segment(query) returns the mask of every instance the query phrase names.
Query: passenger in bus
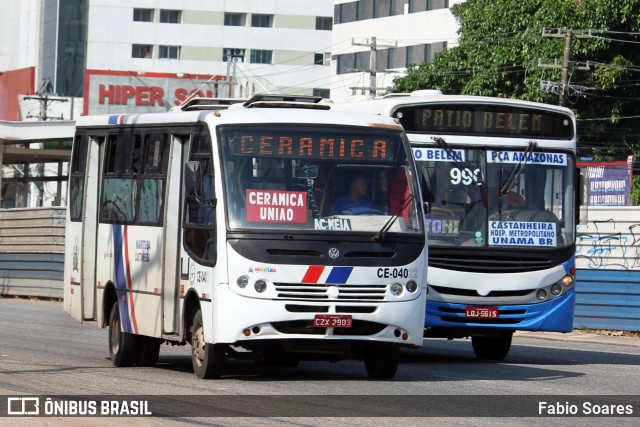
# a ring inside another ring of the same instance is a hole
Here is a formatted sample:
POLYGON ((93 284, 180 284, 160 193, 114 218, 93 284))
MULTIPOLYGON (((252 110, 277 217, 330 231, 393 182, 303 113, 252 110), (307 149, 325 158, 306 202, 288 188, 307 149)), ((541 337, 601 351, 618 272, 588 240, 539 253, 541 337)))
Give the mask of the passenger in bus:
MULTIPOLYGON (((497 210, 501 203, 502 209, 512 209, 521 208, 526 206, 525 198, 518 192, 511 189, 500 197, 501 188, 504 184, 504 180, 502 172, 497 172, 494 180, 490 179, 487 186, 488 198, 488 203, 490 210, 497 210)), ((510 187, 514 189, 518 186, 517 185, 510 187)))
MULTIPOLYGON (((502 198, 502 203, 503 209, 514 209, 524 207, 526 206, 526 202, 523 196, 518 193, 514 191, 508 191, 502 198)), ((494 210, 498 208, 500 200, 497 189, 489 189, 489 208, 494 210)))
POLYGON ((372 199, 367 194, 368 190, 369 180, 367 176, 363 174, 357 174, 351 181, 349 193, 335 200, 332 205, 330 211, 330 215, 343 214, 354 214, 356 215, 374 211, 378 211, 372 199))

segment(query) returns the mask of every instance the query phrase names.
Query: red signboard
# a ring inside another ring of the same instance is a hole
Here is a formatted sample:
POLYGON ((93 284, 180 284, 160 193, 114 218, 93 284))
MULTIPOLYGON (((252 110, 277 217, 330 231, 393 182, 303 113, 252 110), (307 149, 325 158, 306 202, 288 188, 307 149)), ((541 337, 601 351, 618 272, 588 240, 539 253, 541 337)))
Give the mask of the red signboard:
POLYGON ((149 72, 98 70, 85 70, 85 97, 84 114, 91 114, 120 113, 124 111, 135 113, 158 112, 166 111, 171 107, 179 105, 193 95, 201 97, 228 97, 229 86, 226 81, 226 76, 218 75, 158 73, 149 72))

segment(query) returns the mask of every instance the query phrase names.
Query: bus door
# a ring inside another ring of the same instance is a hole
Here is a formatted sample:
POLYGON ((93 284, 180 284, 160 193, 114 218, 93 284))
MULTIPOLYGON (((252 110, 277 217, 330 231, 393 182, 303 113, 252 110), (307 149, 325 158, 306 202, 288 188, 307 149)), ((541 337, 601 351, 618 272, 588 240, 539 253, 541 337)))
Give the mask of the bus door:
POLYGON ((96 233, 98 217, 98 199, 100 192, 99 186, 100 162, 100 148, 101 138, 88 137, 88 153, 85 184, 87 187, 85 192, 87 195, 85 199, 84 213, 82 221, 82 244, 80 249, 81 253, 81 291, 83 303, 83 318, 88 320, 95 319, 96 313, 95 308, 96 284, 95 269, 97 258, 97 250, 96 233))
POLYGON ((169 160, 166 183, 166 197, 164 208, 165 225, 164 240, 163 285, 163 300, 162 305, 163 333, 174 333, 178 331, 180 307, 178 303, 180 296, 179 288, 181 280, 180 275, 181 266, 176 262, 170 260, 179 260, 181 255, 181 234, 180 229, 182 220, 181 205, 182 184, 181 179, 183 159, 183 149, 189 136, 169 135, 170 143, 169 160))
MULTIPOLYGON (((203 129, 202 133, 192 135, 190 144, 185 144, 183 151, 185 160, 183 170, 183 177, 181 190, 183 195, 181 220, 182 226, 182 231, 180 263, 180 296, 184 296, 189 288, 194 287, 198 289, 198 295, 211 295, 213 284, 213 274, 209 267, 214 267, 217 259, 216 244, 215 213, 217 200, 214 189, 214 173, 215 169, 213 163, 211 139, 203 129)), ((182 310, 181 303, 178 310, 182 310)))
POLYGON ((66 255, 65 270, 69 270, 65 276, 65 280, 70 280, 69 290, 65 292, 65 309, 74 318, 80 321, 85 320, 92 320, 96 318, 95 296, 96 292, 95 281, 95 266, 97 253, 96 244, 97 209, 99 193, 99 164, 100 140, 86 135, 76 136, 72 169, 70 175, 69 216, 70 220, 66 234, 71 243, 66 245, 66 255))

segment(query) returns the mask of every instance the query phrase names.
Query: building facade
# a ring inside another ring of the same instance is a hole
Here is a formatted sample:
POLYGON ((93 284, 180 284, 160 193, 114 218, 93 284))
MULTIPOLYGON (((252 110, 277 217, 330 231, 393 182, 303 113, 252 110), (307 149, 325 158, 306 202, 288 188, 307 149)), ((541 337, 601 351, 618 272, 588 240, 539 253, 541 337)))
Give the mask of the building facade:
POLYGON ((180 0, 7 0, 9 16, 5 19, 13 44, 3 37, 2 46, 6 46, 7 58, 0 57, 0 71, 35 66, 36 74, 33 92, 72 98, 84 98, 83 113, 160 111, 174 105, 193 93, 224 97, 248 97, 255 93, 267 92, 288 94, 329 96, 331 68, 327 60, 333 22, 333 0, 180 0), (22 51, 15 49, 17 38, 22 51))
MULTIPOLYGON (((108 102, 116 100, 118 90, 127 91, 123 96, 129 96, 130 90, 143 91, 145 86, 162 88, 164 106, 173 106, 195 91, 200 94, 221 97, 246 97, 263 92, 305 95, 328 95, 331 69, 318 58, 331 43, 333 0, 226 0, 208 1, 198 0, 168 1, 146 0, 90 0, 88 11, 88 21, 86 70, 98 71, 117 71, 119 76, 100 74, 89 74, 85 78, 85 89, 89 89, 89 104, 88 113, 107 109, 108 102), (105 85, 101 93, 98 88, 100 84, 105 85)), ((153 101, 142 95, 135 107, 147 110, 153 101)))
POLYGON ((432 60, 437 53, 457 44, 457 32, 459 27, 449 9, 453 5, 465 0, 335 0, 333 29, 331 98, 337 102, 356 97, 370 97, 384 95, 393 82, 394 77, 403 75, 408 66, 432 60))
MULTIPOLYGON (((457 45, 457 26, 449 8, 461 0, 99 0, 7 0, 2 20, 5 37, 0 40, 0 72, 35 69, 33 89, 22 94, 35 96, 22 99, 19 111, 11 104, 0 105, 0 119, 72 119, 80 114, 159 111, 170 108, 192 95, 245 98, 263 92, 330 97, 338 102, 352 97, 383 95, 396 76, 402 75, 409 65, 431 60, 441 50, 457 45), (36 96, 50 97, 45 102, 36 96)), ((4 99, 17 97, 9 80, 0 84, 4 99)), ((29 78, 27 71, 22 71, 20 79, 29 78)))

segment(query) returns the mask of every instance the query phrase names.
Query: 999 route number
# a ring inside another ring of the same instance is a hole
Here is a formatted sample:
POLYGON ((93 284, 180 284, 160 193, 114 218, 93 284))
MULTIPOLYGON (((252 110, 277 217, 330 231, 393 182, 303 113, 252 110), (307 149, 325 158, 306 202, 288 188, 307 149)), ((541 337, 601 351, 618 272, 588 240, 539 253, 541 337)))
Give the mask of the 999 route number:
POLYGON ((417 269, 413 268, 379 268, 377 271, 378 278, 417 278, 417 269))

